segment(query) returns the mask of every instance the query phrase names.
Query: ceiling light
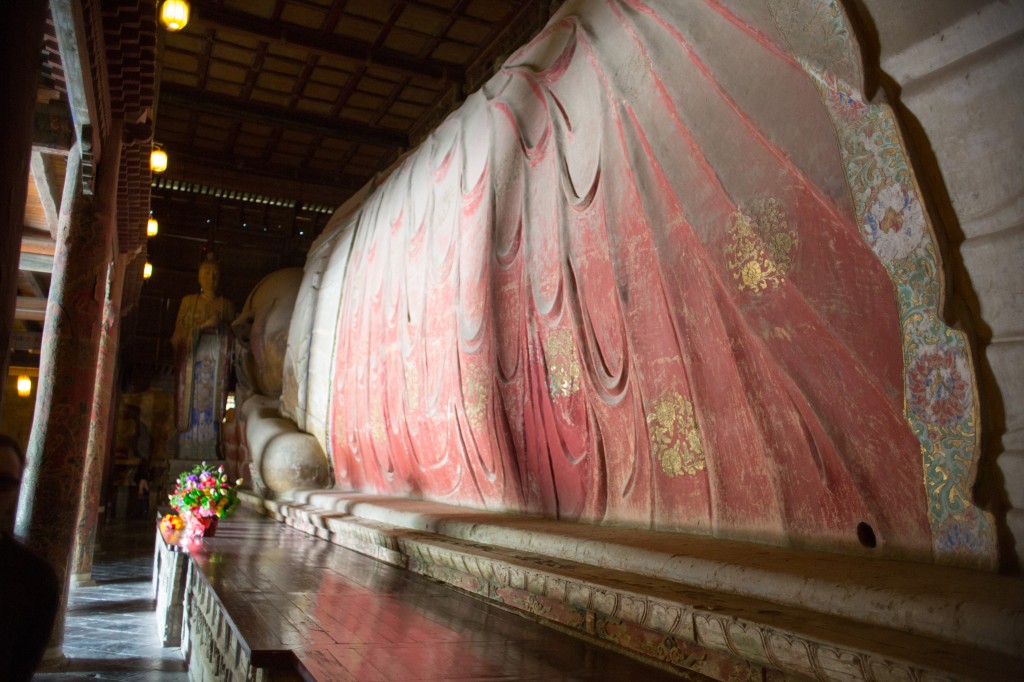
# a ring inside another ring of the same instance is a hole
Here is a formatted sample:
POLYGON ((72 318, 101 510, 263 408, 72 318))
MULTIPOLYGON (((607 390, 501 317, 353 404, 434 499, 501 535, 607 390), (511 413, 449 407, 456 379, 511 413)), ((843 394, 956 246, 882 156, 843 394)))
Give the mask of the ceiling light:
POLYGON ((188 23, 190 8, 188 3, 184 0, 165 0, 161 8, 160 19, 167 29, 171 31, 177 31, 183 28, 188 23))
POLYGON ((157 174, 162 173, 167 169, 168 163, 168 158, 165 151, 158 147, 154 146, 151 153, 150 164, 151 171, 157 174))
POLYGON ((19 375, 16 382, 17 394, 20 397, 27 397, 31 394, 32 386, 32 382, 30 377, 26 375, 19 375))
POLYGON ((147 224, 147 237, 152 237, 157 235, 159 226, 158 222, 155 218, 149 217, 147 224))
POLYGON ((153 267, 151 263, 147 262, 144 265, 143 278, 147 280, 152 276, 153 267))

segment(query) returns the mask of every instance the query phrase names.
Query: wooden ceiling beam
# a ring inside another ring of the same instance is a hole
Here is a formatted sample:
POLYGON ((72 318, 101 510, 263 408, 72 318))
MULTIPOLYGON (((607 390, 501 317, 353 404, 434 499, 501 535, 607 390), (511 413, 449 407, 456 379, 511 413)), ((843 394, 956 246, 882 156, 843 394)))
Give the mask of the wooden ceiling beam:
POLYGON ((59 211, 63 192, 64 179, 63 174, 57 171, 48 156, 37 150, 33 150, 30 164, 31 176, 36 188, 47 223, 51 237, 55 239, 57 235, 59 211))
MULTIPOLYGON (((31 272, 52 273, 53 269, 53 257, 49 256, 22 252, 19 257, 19 270, 25 272, 31 272)), ((42 295, 40 291, 37 295, 42 295)))
POLYGON ((170 107, 185 108, 199 112, 206 112, 239 120, 256 122, 280 128, 331 137, 357 143, 372 144, 387 147, 408 148, 409 140, 407 133, 395 129, 371 126, 361 123, 296 111, 291 111, 251 101, 245 101, 199 89, 166 82, 161 84, 159 99, 161 108, 170 107))
POLYGON ((15 320, 28 321, 44 321, 47 302, 46 297, 33 297, 17 296, 16 300, 15 315, 15 320))
POLYGON ((304 204, 308 203, 338 206, 349 196, 366 183, 367 179, 348 176, 333 176, 308 170, 266 165, 254 159, 244 161, 194 149, 186 149, 171 145, 163 145, 171 160, 168 170, 160 176, 163 180, 200 185, 227 190, 242 191, 274 198, 294 200, 304 204))
POLYGON ((282 42, 323 54, 339 56, 370 64, 375 64, 414 75, 424 76, 441 80, 461 82, 465 77, 465 69, 461 64, 428 59, 421 59, 390 50, 378 48, 333 34, 327 35, 321 32, 281 22, 264 19, 248 13, 230 10, 206 0, 193 1, 193 22, 243 32, 269 40, 282 42))

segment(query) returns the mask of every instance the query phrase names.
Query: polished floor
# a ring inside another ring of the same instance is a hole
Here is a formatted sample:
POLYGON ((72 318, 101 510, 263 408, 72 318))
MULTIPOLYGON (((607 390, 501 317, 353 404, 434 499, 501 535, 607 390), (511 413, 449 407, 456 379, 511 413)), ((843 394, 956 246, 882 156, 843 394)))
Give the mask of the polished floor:
MULTIPOLYGON (((329 681, 460 680, 666 680, 680 677, 542 625, 406 571, 395 568, 264 519, 232 519, 192 557, 203 567, 207 580, 226 596, 227 607, 258 649, 288 648, 294 655, 303 678, 329 681)), ((37 682, 119 681, 187 681, 179 648, 162 648, 157 640, 151 575, 154 528, 149 522, 132 522, 104 527, 97 546, 94 575, 97 585, 72 589, 65 641, 66 660, 48 664, 34 677, 37 682)), ((688 679, 707 679, 694 674, 688 679)))
POLYGON ((179 648, 163 648, 157 638, 154 605, 154 588, 151 580, 154 542, 154 525, 149 520, 108 524, 100 533, 94 557, 94 586, 73 587, 70 594, 63 660, 45 662, 33 679, 37 682, 185 682, 188 678, 179 648))

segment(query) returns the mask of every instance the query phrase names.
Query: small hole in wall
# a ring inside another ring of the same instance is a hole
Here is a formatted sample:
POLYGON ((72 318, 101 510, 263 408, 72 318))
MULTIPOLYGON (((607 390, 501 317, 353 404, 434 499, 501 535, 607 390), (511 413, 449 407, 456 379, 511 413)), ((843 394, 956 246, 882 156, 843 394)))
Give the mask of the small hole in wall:
POLYGON ((857 535, 858 539, 863 546, 869 548, 876 548, 877 542, 874 531, 870 525, 864 522, 860 522, 857 527, 857 535))

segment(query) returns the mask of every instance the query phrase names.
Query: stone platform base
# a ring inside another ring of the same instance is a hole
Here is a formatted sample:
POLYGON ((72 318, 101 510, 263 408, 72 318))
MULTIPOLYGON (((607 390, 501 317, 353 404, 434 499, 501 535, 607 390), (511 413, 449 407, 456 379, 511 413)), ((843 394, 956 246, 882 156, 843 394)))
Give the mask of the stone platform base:
POLYGON ((329 491, 294 491, 287 499, 267 500, 244 494, 246 505, 308 533, 532 615, 558 627, 573 630, 676 667, 718 679, 925 680, 1017 680, 1024 667, 1024 580, 963 569, 787 549, 682 534, 662 533, 570 523, 466 509, 430 502, 329 491))

